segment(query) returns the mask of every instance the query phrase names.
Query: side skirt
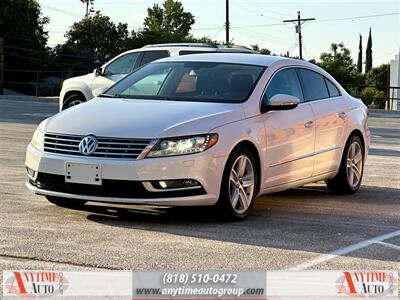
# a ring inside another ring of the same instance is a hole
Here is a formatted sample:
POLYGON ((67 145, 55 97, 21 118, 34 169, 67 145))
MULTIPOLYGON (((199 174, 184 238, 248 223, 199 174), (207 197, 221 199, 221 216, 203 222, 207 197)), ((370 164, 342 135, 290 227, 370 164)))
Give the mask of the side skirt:
POLYGON ((287 183, 285 184, 269 187, 260 191, 258 195, 263 195, 277 192, 292 188, 300 187, 306 184, 320 181, 325 180, 332 178, 337 174, 338 170, 337 170, 335 171, 334 171, 322 174, 304 179, 287 183))

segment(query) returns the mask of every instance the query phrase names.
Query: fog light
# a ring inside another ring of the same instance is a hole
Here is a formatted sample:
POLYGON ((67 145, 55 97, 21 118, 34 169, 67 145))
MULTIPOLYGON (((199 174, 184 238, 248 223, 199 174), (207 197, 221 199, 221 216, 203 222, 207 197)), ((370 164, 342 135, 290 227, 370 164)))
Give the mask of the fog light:
POLYGON ((160 191, 166 190, 165 191, 171 190, 184 189, 188 189, 201 188, 201 186, 199 182, 195 180, 189 179, 182 179, 180 180, 170 180, 158 181, 144 182, 144 186, 149 190, 160 191))
POLYGON ((27 174, 30 179, 35 180, 36 178, 36 171, 33 170, 27 167, 26 166, 27 172, 27 174))

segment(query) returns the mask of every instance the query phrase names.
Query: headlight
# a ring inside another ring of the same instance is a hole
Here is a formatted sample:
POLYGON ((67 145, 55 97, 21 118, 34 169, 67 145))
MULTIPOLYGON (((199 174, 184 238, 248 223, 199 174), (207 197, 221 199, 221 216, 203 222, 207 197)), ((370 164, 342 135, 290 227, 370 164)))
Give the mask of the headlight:
POLYGON ((183 155, 201 152, 208 149, 217 143, 218 139, 218 134, 206 134, 204 135, 199 135, 187 137, 164 139, 160 140, 155 146, 147 155, 147 157, 158 157, 179 155, 183 155))
POLYGON ((33 146, 39 150, 43 150, 44 144, 44 129, 46 121, 42 121, 35 131, 32 138, 31 143, 33 146))

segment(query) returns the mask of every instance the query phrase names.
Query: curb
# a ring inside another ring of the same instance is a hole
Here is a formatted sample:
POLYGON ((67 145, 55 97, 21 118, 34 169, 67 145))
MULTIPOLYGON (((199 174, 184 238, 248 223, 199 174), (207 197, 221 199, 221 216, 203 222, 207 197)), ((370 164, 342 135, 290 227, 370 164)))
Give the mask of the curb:
POLYGON ((53 102, 57 102, 58 104, 59 98, 58 96, 40 97, 25 95, 0 95, 0 100, 3 99, 12 99, 18 101, 22 101, 27 100, 36 101, 53 102))

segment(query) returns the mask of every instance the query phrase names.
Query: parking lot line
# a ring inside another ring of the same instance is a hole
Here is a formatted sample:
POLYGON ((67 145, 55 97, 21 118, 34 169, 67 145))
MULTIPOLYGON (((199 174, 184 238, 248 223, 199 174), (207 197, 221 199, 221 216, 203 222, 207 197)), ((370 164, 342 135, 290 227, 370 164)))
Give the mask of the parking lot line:
POLYGON ((391 248, 397 250, 399 250, 400 252, 400 246, 395 245, 390 243, 382 242, 377 242, 375 243, 389 248, 391 248))
POLYGON ((307 269, 327 261, 335 258, 339 256, 342 256, 355 251, 369 246, 373 244, 380 243, 385 240, 395 237, 400 236, 400 230, 399 230, 379 236, 342 248, 334 251, 328 254, 322 255, 310 260, 290 268, 288 270, 298 271, 307 269))

